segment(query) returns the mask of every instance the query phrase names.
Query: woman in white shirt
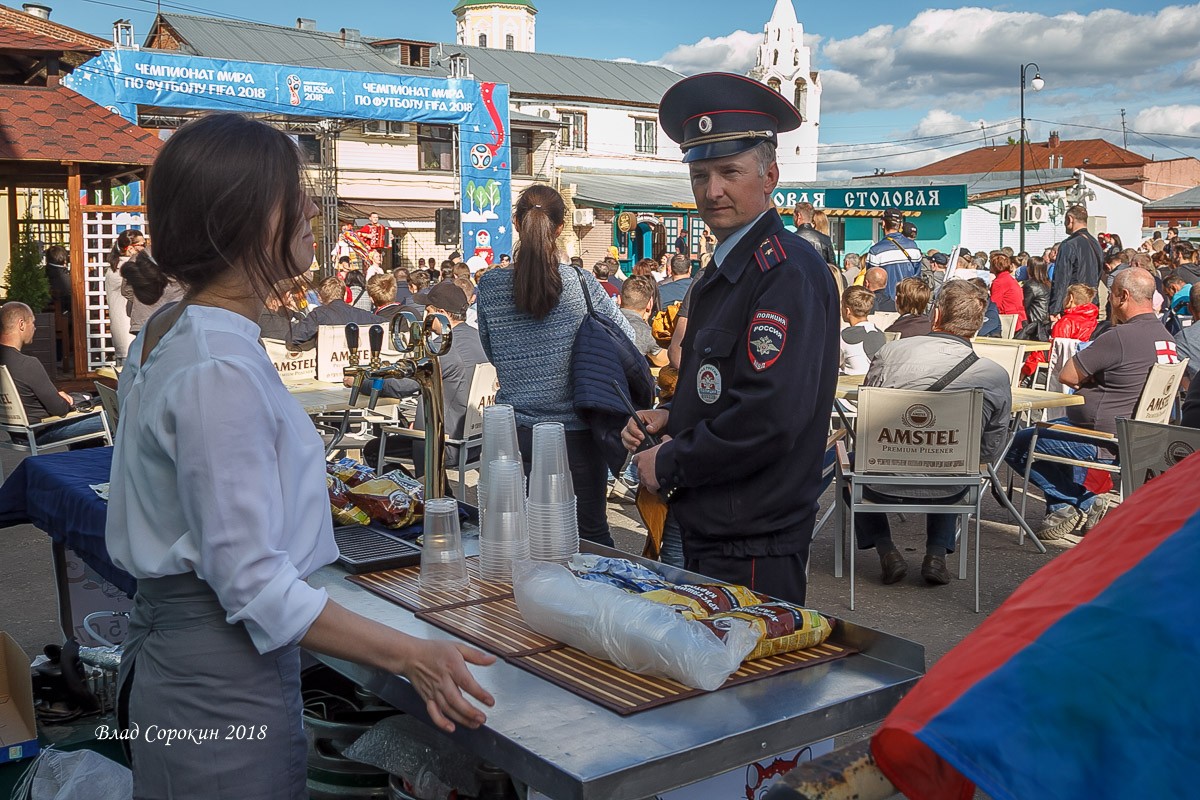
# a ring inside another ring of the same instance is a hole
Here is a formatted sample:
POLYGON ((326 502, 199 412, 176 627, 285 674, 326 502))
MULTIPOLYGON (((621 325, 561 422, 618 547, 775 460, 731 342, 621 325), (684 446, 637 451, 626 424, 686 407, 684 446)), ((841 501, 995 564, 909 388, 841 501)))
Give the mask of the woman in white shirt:
POLYGON ((108 310, 109 331, 113 341, 115 362, 119 365, 123 364, 133 337, 130 325, 129 299, 123 294, 124 282, 121 273, 121 268, 128 260, 142 251, 145 246, 144 236, 140 230, 128 229, 120 233, 107 259, 109 268, 105 272, 105 292, 108 310))
POLYGON ((311 219, 319 212, 303 190, 301 165, 295 147, 282 132, 235 114, 214 114, 182 127, 161 149, 148 188, 148 215, 156 228, 156 251, 139 256, 139 267, 155 267, 188 288, 185 298, 152 317, 132 345, 119 385, 122 414, 113 457, 106 539, 112 560, 139 580, 120 676, 119 723, 128 728, 135 797, 297 799, 306 797, 306 750, 299 685, 299 646, 408 676, 435 723, 449 732, 456 722, 475 728, 486 719, 461 691, 490 706, 492 699, 472 678, 465 663, 489 664, 493 658, 463 645, 414 638, 349 612, 304 579, 337 557, 328 505, 322 442, 308 418, 286 391, 258 339, 262 298, 278 280, 302 275, 312 258, 311 219), (163 731, 218 731, 216 740, 155 738, 163 731))

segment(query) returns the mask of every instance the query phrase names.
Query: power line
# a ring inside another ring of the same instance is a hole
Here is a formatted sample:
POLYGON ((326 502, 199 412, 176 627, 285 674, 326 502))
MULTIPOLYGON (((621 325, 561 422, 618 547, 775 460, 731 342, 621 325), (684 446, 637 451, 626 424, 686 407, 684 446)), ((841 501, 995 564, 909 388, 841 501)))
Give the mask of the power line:
MULTIPOLYGON (((903 156, 961 146, 969 143, 959 142, 951 142, 944 144, 911 150, 856 157, 836 159, 818 159, 818 164, 822 166, 827 164, 877 160, 888 158, 897 158, 903 156)), ((1010 135, 1018 130, 1014 128, 1007 131, 1001 131, 996 134, 1000 136, 1010 135)))
MULTIPOLYGON (((1030 118, 1026 118, 1031 120, 1053 125, 1098 130, 1115 133, 1121 133, 1122 129, 1078 123, 1061 122, 1030 118)), ((1185 139, 1191 140, 1200 141, 1200 136, 1185 134, 1162 132, 1154 132, 1148 133, 1131 128, 1127 128, 1128 132, 1145 137, 1156 136, 1185 139)))

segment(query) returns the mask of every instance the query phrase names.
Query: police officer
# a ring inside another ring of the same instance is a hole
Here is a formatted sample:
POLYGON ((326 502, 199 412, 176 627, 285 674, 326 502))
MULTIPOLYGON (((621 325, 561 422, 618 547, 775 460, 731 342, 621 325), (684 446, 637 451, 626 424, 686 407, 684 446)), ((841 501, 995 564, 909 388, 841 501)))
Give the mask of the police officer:
MULTIPOLYGON (((732 74, 710 73, 684 79, 669 89, 660 103, 660 124, 684 152, 697 208, 718 242, 711 262, 693 288, 688 328, 684 337, 677 390, 670 408, 638 412, 651 434, 666 431, 661 444, 638 453, 635 460, 643 486, 671 496, 671 512, 681 527, 684 552, 690 570, 797 603, 805 602, 807 559, 822 482, 821 471, 838 367, 838 297, 827 266, 811 245, 785 229, 770 199, 780 177, 775 155, 778 132, 796 129, 803 120, 784 97, 756 81, 732 74)), ((627 448, 637 450, 644 438, 632 419, 622 433, 627 448)))

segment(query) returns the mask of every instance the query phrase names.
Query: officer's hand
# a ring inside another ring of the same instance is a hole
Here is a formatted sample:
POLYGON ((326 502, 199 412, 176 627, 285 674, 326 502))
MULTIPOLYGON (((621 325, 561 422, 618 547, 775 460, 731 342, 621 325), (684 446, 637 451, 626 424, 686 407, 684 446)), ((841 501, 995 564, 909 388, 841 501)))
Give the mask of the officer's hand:
POLYGON ((633 461, 638 473, 640 485, 652 492, 659 492, 660 486, 655 465, 656 456, 661 445, 657 445, 634 456, 633 461))
MULTIPOLYGON (((669 411, 661 409, 639 411, 638 416, 646 426, 647 430, 652 434, 657 434, 666 428, 669 415, 669 411)), ((629 452, 635 452, 642 444, 644 436, 632 417, 627 423, 621 434, 622 442, 629 452)))

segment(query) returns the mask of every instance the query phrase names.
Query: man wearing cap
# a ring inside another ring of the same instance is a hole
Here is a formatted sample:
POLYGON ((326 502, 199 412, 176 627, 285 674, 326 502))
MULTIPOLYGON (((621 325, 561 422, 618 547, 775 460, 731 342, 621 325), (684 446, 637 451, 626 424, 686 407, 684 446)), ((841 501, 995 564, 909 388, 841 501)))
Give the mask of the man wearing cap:
MULTIPOLYGON (((652 491, 662 489, 681 528, 684 554, 691 570, 797 603, 806 601, 805 569, 813 531, 829 417, 837 378, 839 317, 836 288, 824 260, 809 243, 785 229, 770 199, 780 177, 775 157, 778 132, 798 128, 802 119, 790 102, 760 83, 733 74, 709 73, 684 79, 667 91, 660 104, 661 126, 683 149, 698 211, 718 240, 711 262, 693 284, 676 391, 670 409, 638 412, 651 433, 666 433, 663 442, 635 456, 641 483, 652 491)), ((631 451, 642 445, 642 435, 632 420, 622 434, 631 451)))
POLYGON ((884 211, 882 219, 884 237, 869 249, 866 260, 866 267, 880 267, 886 271, 888 278, 885 289, 888 296, 894 300, 898 283, 907 277, 919 277, 921 266, 921 252, 917 244, 910 238, 900 231, 905 222, 900 210, 892 208, 884 211))

